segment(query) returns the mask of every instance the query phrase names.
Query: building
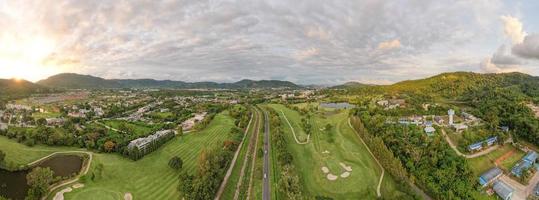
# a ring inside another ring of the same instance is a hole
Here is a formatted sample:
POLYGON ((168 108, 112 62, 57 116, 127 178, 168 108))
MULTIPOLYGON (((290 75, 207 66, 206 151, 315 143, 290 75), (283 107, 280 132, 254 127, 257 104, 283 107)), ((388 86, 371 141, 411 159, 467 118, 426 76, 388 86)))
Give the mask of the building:
POLYGON ((535 151, 530 151, 522 158, 520 162, 519 162, 512 168, 511 173, 517 177, 519 177, 521 176, 523 171, 527 170, 532 167, 535 163, 537 159, 538 155, 535 151))
POLYGON ((473 121, 477 119, 476 117, 471 114, 464 112, 462 112, 462 115, 465 120, 468 120, 473 121))
POLYGON ((481 150, 483 148, 483 144, 486 144, 486 146, 491 146, 497 142, 497 136, 494 136, 482 141, 469 145, 468 148, 469 151, 474 151, 481 150))
POLYGON ((497 167, 495 167, 491 169, 482 174, 479 178, 479 182, 482 187, 484 187, 496 180, 502 175, 503 175, 503 171, 499 168, 497 167))
POLYGON ((453 122, 453 117, 455 113, 456 112, 452 109, 450 109, 448 110, 449 120, 449 125, 453 125, 454 121, 453 122))
POLYGON ((46 118, 47 125, 50 126, 57 126, 57 125, 59 126, 64 124, 65 122, 65 120, 61 118, 46 118))
POLYGON ((30 106, 18 104, 7 104, 5 107, 7 108, 5 109, 21 110, 26 110, 30 111, 33 109, 30 106))
POLYGON ((405 104, 405 100, 403 99, 390 99, 388 102, 389 104, 394 105, 401 106, 405 104))
POLYGON ((135 147, 141 151, 145 151, 149 144, 153 143, 152 142, 164 137, 168 135, 175 134, 175 131, 171 130, 163 130, 161 131, 157 131, 157 132, 153 134, 143 138, 139 138, 132 141, 128 144, 128 149, 132 149, 135 147))
POLYGON ((506 200, 510 200, 512 197, 514 190, 513 188, 512 188, 502 181, 497 181, 493 184, 493 188, 496 193, 501 199, 506 200))
POLYGON ((435 116, 434 119, 434 120, 437 124, 441 124, 440 125, 444 123, 444 121, 443 117, 439 116, 435 116))
POLYGON ((383 106, 384 107, 389 105, 389 102, 386 100, 379 100, 381 101, 377 101, 377 103, 379 106, 383 106))
MULTIPOLYGON (((465 130, 469 127, 468 126, 462 123, 458 124, 453 124, 453 128, 455 129, 455 131, 459 132, 457 131, 465 130)), ((450 123, 452 123, 451 121, 453 120, 450 118, 450 123)))
POLYGON ((424 128, 425 133, 429 136, 432 136, 435 132, 436 131, 434 127, 430 126, 428 126, 424 128))

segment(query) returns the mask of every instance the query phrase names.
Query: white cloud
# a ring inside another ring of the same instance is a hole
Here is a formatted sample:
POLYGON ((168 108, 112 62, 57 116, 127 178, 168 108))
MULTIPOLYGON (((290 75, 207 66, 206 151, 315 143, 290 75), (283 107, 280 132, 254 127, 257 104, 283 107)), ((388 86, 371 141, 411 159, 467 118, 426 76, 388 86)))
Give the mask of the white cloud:
POLYGON ((480 62, 480 70, 481 68, 482 72, 491 73, 497 73, 516 72, 524 72, 524 70, 518 65, 512 65, 496 64, 492 62, 491 58, 487 58, 480 62))
POLYGON ((526 35, 526 34, 523 30, 523 25, 521 21, 517 18, 510 16, 505 15, 507 16, 502 16, 500 17, 504 24, 504 32, 507 37, 511 40, 513 44, 521 43, 526 35))
POLYGON ((397 39, 392 39, 394 40, 390 40, 382 42, 378 44, 378 49, 382 50, 386 50, 397 49, 401 47, 401 42, 397 39))

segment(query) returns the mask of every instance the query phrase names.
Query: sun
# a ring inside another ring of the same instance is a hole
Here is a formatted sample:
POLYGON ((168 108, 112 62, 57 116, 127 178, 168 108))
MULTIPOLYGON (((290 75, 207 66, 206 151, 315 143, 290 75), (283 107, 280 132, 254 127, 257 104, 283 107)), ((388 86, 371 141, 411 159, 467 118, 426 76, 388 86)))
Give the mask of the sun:
POLYGON ((0 35, 0 77, 5 78, 9 78, 24 79, 32 81, 36 81, 54 73, 57 72, 56 66, 45 65, 44 61, 54 52, 56 45, 55 41, 42 36, 21 37, 11 34, 0 35))

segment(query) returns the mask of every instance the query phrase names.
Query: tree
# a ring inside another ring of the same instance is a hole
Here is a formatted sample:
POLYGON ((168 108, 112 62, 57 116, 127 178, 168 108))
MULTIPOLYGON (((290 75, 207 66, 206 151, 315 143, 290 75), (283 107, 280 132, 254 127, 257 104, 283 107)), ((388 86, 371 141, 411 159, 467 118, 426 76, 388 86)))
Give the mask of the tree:
POLYGON ((178 170, 182 169, 183 165, 183 162, 181 158, 177 156, 175 156, 171 158, 168 164, 172 169, 178 170))
POLYGON ((2 164, 4 162, 6 155, 1 149, 0 151, 0 164, 2 164))
POLYGON ((180 125, 177 129, 176 131, 178 136, 183 136, 183 127, 180 125))
POLYGON ((50 168, 46 168, 36 167, 26 176, 27 182, 27 184, 31 187, 28 191, 28 195, 26 199, 31 200, 35 200, 39 199, 48 192, 48 188, 52 182, 53 180, 53 172, 50 168))
POLYGON ((46 125, 47 123, 46 119, 42 118, 40 118, 36 120, 36 124, 40 126, 46 125))
POLYGON ((109 140, 104 143, 104 148, 106 152, 112 152, 115 148, 116 145, 114 141, 109 140))

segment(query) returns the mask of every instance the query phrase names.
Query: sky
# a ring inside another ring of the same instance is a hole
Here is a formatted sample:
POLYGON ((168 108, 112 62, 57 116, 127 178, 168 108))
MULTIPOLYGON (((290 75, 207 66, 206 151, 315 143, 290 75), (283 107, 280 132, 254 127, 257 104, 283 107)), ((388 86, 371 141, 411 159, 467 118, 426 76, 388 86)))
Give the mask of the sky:
POLYGON ((232 1, 180 0, 148 1, 130 0, 55 0, 25 1, 0 0, 0 78, 20 78, 36 81, 58 73, 69 72, 112 78, 147 78, 192 81, 234 82, 243 79, 271 79, 292 81, 301 84, 319 84, 332 85, 352 81, 377 84, 388 84, 403 80, 423 78, 444 72, 459 71, 470 71, 484 73, 496 73, 517 71, 539 76, 539 1, 533 0, 500 1, 496 0, 326 0, 244 0, 232 1))

